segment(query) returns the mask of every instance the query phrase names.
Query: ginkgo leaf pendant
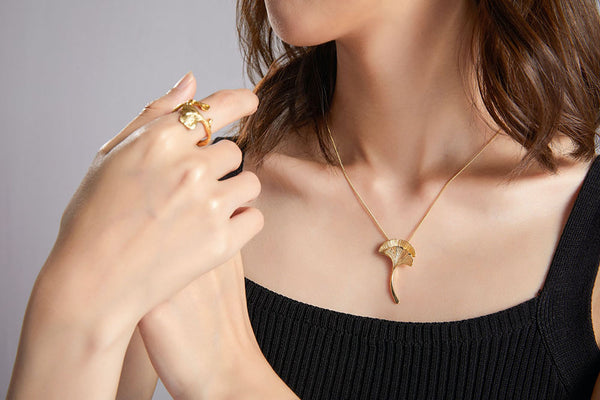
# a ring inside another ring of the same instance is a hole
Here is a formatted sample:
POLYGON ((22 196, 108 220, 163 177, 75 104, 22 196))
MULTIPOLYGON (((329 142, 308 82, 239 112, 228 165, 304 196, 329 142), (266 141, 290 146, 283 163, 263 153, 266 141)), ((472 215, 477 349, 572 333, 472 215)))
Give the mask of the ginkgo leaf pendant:
POLYGON ((378 251, 383 254, 384 254, 390 258, 392 262, 392 269, 390 275, 390 291, 394 302, 398 305, 399 300, 395 292, 393 283, 394 283, 394 270, 401 265, 405 265, 412 266, 413 262, 413 258, 416 254, 414 248, 408 241, 400 239, 391 239, 384 242, 380 247, 378 251))

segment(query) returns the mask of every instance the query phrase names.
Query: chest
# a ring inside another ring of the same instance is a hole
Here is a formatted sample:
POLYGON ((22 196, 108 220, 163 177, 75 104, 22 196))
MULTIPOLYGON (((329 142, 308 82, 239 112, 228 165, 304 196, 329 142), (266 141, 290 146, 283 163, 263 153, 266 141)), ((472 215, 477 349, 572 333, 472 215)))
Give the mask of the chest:
MULTIPOLYGON (((391 260, 377 251, 385 239, 342 179, 328 188, 308 187, 307 183, 286 191, 266 173, 258 174, 264 188, 255 205, 265 215, 264 229, 241 250, 247 278, 274 291, 303 302, 338 311, 396 321, 447 321, 465 319, 499 311, 531 299, 542 287, 561 234, 583 178, 582 171, 567 176, 527 183, 528 188, 497 186, 482 187, 480 183, 468 180, 444 191, 409 241, 417 251, 412 267, 404 266, 397 269, 394 276, 394 287, 401 303, 393 304, 389 290, 391 267, 391 260)), ((373 195, 367 203, 381 225, 391 238, 405 239, 411 234, 441 186, 432 183, 431 188, 424 191, 422 197, 412 200, 393 190, 385 199, 373 195)))

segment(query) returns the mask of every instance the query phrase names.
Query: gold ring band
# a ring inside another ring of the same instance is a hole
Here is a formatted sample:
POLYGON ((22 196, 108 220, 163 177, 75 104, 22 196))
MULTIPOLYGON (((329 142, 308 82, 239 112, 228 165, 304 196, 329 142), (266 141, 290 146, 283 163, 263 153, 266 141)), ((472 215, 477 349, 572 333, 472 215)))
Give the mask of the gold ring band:
POLYGON ((191 130, 195 129, 198 123, 202 124, 205 130, 207 137, 197 143, 197 146, 204 146, 209 144, 210 142, 212 130, 212 119, 206 119, 198 110, 206 111, 210 109, 209 105, 205 103, 192 99, 177 106, 173 111, 179 111, 179 120, 187 129, 191 130))

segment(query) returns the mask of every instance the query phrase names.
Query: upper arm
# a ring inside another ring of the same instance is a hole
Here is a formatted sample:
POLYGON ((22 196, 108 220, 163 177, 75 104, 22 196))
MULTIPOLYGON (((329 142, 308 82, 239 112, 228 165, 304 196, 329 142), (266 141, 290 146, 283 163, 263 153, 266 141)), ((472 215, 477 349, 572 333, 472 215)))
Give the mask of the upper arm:
POLYGON ((600 375, 598 375, 595 384, 591 398, 591 400, 600 400, 600 375))
MULTIPOLYGON (((600 346, 600 271, 598 271, 595 281, 592 296, 592 318, 593 328, 596 339, 596 343, 600 346)), ((598 375, 595 384, 591 400, 600 400, 600 375, 598 375)))
POLYGON ((136 327, 128 346, 124 360, 120 378, 116 400, 151 400, 157 384, 158 376, 151 363, 145 347, 138 327, 136 327))
POLYGON ((594 284, 592 294, 591 306, 592 320, 593 329, 597 344, 600 348, 600 271, 598 271, 594 284))

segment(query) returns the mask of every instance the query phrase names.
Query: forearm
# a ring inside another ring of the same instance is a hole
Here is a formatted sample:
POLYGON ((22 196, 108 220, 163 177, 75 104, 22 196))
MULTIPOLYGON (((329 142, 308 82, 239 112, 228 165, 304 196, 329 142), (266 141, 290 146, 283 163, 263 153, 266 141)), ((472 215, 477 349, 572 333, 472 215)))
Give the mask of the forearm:
POLYGON ((232 374, 227 386, 219 398, 225 400, 262 400, 266 399, 281 400, 299 400, 295 393, 289 388, 273 370, 266 360, 262 357, 253 365, 246 365, 243 371, 233 376, 232 374))
POLYGON ((200 383, 196 385, 191 385, 182 395, 174 396, 174 400, 202 400, 206 399, 215 400, 261 400, 265 399, 282 400, 299 400, 296 395, 275 372, 258 348, 239 356, 234 364, 229 366, 228 370, 215 371, 214 379, 207 383, 200 383))
POLYGON ((600 400, 600 375, 598 375, 596 379, 595 385, 593 391, 591 398, 591 400, 600 400))
POLYGON ((152 365, 138 328, 136 328, 134 333, 131 338, 124 360, 120 378, 116 400, 148 400, 152 399, 157 383, 158 376, 152 365))
POLYGON ((196 279, 170 299, 145 315, 139 322, 139 329, 149 356, 161 380, 173 398, 177 400, 201 400, 298 399, 273 370, 261 351, 250 322, 246 300, 242 260, 239 252, 227 262, 196 279))
POLYGON ((84 293, 78 293, 67 285, 60 286, 49 284, 53 277, 49 276, 39 278, 34 287, 25 316, 11 383, 8 391, 7 400, 26 399, 114 399, 125 352, 135 324, 117 324, 118 318, 104 319, 98 314, 93 314, 84 293))

